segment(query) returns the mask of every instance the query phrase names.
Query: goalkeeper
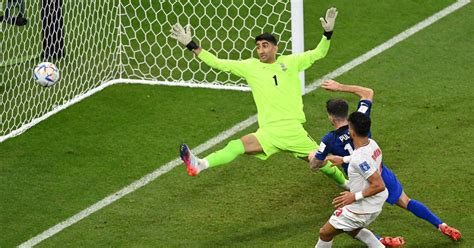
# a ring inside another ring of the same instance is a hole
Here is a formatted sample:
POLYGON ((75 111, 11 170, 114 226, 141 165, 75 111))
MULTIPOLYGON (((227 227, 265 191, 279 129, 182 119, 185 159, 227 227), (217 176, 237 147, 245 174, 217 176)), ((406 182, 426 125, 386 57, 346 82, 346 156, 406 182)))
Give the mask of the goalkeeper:
MULTIPOLYGON (((295 157, 307 160, 308 155, 318 147, 317 143, 309 136, 303 125, 306 120, 303 110, 302 91, 299 76, 299 72, 306 70, 317 60, 325 57, 328 51, 337 13, 336 7, 327 10, 325 18, 320 18, 324 33, 321 40, 315 49, 303 53, 277 57, 278 47, 277 40, 272 34, 264 33, 255 38, 256 49, 259 59, 252 58, 240 61, 219 59, 209 52, 201 48, 193 41, 189 25, 184 28, 179 24, 173 25, 171 37, 176 39, 196 54, 198 58, 211 67, 245 78, 252 92, 257 109, 259 127, 257 131, 230 142, 222 149, 211 154, 203 159, 195 157, 185 143, 181 145, 180 155, 187 167, 188 174, 194 176, 205 169, 229 163, 241 154, 254 155, 263 160, 280 151, 287 151, 292 153, 295 157)), ((344 187, 346 182, 344 175, 337 167, 333 167, 328 163, 319 170, 344 187)))

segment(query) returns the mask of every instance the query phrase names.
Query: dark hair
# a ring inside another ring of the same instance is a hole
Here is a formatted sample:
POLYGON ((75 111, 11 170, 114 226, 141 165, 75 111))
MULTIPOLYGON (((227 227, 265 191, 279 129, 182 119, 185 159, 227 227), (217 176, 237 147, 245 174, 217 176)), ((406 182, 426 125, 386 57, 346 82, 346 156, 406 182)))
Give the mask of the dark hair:
POLYGON ((255 38, 255 42, 263 40, 267 41, 273 44, 273 45, 277 45, 277 38, 273 35, 270 33, 266 32, 264 33, 259 35, 255 38))
POLYGON ((370 131, 371 123, 371 122, 370 118, 366 115, 360 112, 354 112, 349 115, 349 116, 348 120, 350 125, 357 135, 363 137, 367 137, 370 131))
POLYGON ((331 99, 326 102, 326 108, 328 113, 338 119, 343 119, 347 118, 348 114, 348 104, 345 100, 341 99, 331 99))

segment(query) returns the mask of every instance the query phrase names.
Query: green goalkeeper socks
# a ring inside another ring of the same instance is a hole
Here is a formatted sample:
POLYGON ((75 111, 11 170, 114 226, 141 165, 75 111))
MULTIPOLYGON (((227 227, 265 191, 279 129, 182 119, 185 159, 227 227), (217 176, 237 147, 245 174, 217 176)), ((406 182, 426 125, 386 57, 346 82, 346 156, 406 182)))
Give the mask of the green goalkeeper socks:
POLYGON ((233 140, 228 143, 227 146, 222 149, 211 154, 204 158, 208 161, 210 167, 212 167, 228 163, 232 161, 238 156, 245 153, 244 145, 240 139, 236 139, 238 140, 233 140))
POLYGON ((343 173, 340 169, 335 166, 331 166, 332 164, 331 162, 327 162, 326 165, 320 168, 320 171, 335 181, 340 185, 344 185, 346 181, 346 179, 343 173))
MULTIPOLYGON (((221 165, 226 164, 234 160, 236 157, 245 153, 245 149, 243 144, 241 140, 237 139, 238 140, 233 140, 228 143, 226 147, 209 155, 204 158, 208 161, 209 167, 213 167, 221 165)), ((341 170, 336 167, 331 167, 331 162, 329 162, 319 170, 335 181, 340 185, 344 185, 346 181, 345 177, 341 170)))

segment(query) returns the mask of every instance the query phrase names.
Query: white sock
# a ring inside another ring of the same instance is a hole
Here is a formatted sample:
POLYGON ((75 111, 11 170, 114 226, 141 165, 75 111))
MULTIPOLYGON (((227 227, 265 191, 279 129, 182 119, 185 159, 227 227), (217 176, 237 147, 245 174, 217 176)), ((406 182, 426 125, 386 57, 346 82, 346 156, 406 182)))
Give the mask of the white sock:
POLYGON ((209 162, 205 159, 198 159, 199 172, 200 171, 205 170, 205 169, 209 168, 209 162))
POLYGON ((331 248, 332 246, 332 244, 333 240, 329 241, 324 241, 319 238, 317 243, 315 247, 316 248, 331 248))
POLYGON ((343 184, 339 184, 338 186, 343 189, 348 190, 350 190, 349 185, 349 180, 346 180, 343 184))
POLYGON ((438 225, 438 230, 441 231, 441 230, 440 226, 443 225, 448 225, 446 223, 442 223, 438 225))
POLYGON ((354 237, 357 239, 361 241, 366 244, 369 248, 383 248, 385 247, 376 237, 372 232, 367 229, 364 228, 359 231, 359 233, 354 237))

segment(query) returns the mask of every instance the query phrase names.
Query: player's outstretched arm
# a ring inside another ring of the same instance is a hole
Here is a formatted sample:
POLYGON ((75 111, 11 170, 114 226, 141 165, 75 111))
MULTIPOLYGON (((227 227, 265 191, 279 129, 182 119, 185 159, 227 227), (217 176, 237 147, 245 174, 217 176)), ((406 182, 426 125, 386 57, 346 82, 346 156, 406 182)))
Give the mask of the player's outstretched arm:
POLYGON ((172 26, 171 33, 170 37, 171 37, 177 40, 182 44, 186 46, 189 50, 194 52, 198 56, 201 51, 201 49, 192 39, 191 27, 190 24, 186 25, 184 29, 179 23, 176 23, 176 24, 172 26))
POLYGON ((321 86, 323 88, 330 91, 348 92, 351 93, 358 95, 361 99, 362 100, 367 100, 371 101, 373 100, 374 92, 372 89, 365 87, 354 85, 345 85, 333 80, 325 80, 321 86))
POLYGON ((302 71, 308 68, 316 61, 325 57, 329 50, 330 44, 330 40, 332 36, 336 18, 338 13, 336 8, 333 7, 328 9, 324 18, 322 17, 320 18, 321 24, 324 30, 323 36, 316 48, 312 50, 307 51, 303 53, 294 55, 298 62, 298 71, 302 71))
POLYGON ((184 28, 178 23, 172 26, 170 38, 172 37, 192 51, 205 63, 211 67, 222 71, 229 72, 241 77, 245 77, 245 74, 251 70, 247 67, 243 61, 229 60, 219 59, 214 55, 204 49, 201 48, 193 41, 191 31, 191 27, 189 24, 184 28))
POLYGON ((343 157, 335 155, 328 155, 323 162, 324 163, 330 162, 334 165, 332 166, 341 165, 345 162, 343 157))
POLYGON ((335 23, 336 18, 338 13, 336 8, 332 7, 327 10, 324 18, 322 17, 320 18, 321 24, 324 30, 325 30, 324 35, 325 36, 329 39, 328 40, 331 38, 333 31, 335 23))
POLYGON ((327 158, 327 157, 331 157, 333 155, 328 155, 326 158, 326 159, 322 160, 318 159, 314 154, 316 153, 313 153, 308 155, 309 164, 309 168, 314 171, 317 171, 323 167, 324 167, 327 165, 329 165, 331 167, 342 164, 342 162, 340 163, 336 163, 338 162, 333 163, 333 160, 327 158))
POLYGON ((325 165, 327 161, 319 160, 319 159, 315 157, 315 152, 313 152, 308 155, 309 165, 311 170, 316 171, 318 170, 325 165))

